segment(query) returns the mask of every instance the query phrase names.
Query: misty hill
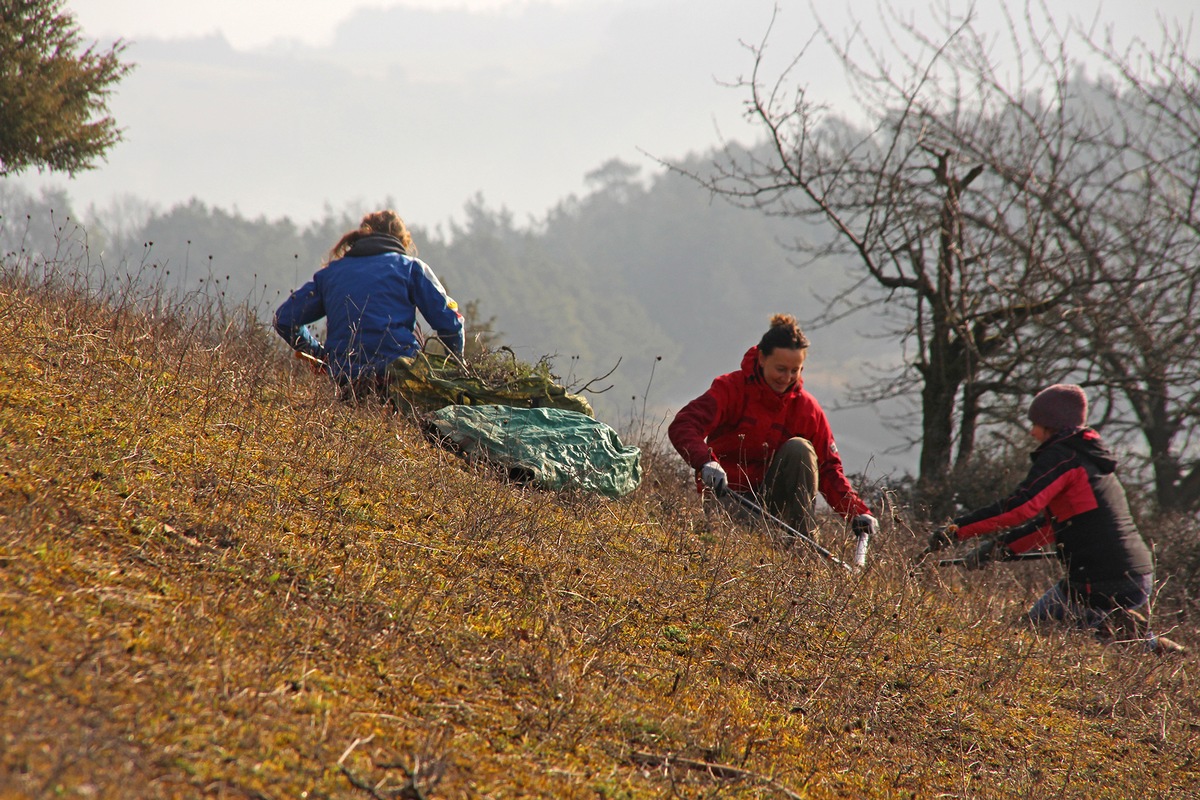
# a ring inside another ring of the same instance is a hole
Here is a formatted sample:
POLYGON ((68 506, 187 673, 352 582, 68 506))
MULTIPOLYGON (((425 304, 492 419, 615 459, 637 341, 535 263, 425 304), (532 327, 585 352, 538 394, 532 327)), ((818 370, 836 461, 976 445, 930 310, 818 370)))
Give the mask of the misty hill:
MULTIPOLYGON (((331 388, 294 365, 254 320, 114 283, 98 294, 9 254, 0 273, 0 646, 0 796, 171 797, 732 797, 1190 797, 1200 779, 1200 717, 1195 656, 1163 659, 1056 629, 1038 633, 1011 623, 1049 577, 1037 567, 999 567, 965 582, 957 573, 910 567, 920 538, 901 507, 883 516, 870 571, 851 577, 806 551, 780 549, 763 533, 706 517, 670 457, 648 447, 642 488, 618 502, 518 487, 429 443, 408 419, 333 402, 331 388)), ((833 548, 849 544, 838 522, 825 520, 821 536, 833 548)))
MULTIPOLYGON (((166 206, 200 197, 223 208, 261 209, 272 215, 314 220, 324 209, 392 195, 413 221, 444 221, 477 191, 516 210, 522 223, 528 213, 540 214, 568 192, 582 189, 584 173, 607 158, 642 159, 642 153, 668 154, 711 146, 717 123, 728 136, 742 132, 739 96, 718 82, 733 80, 748 64, 739 40, 760 37, 773 16, 771 0, 748 0, 732 5, 722 0, 607 1, 603 3, 515 3, 509 8, 480 14, 464 8, 346 8, 321 45, 282 41, 262 49, 240 50, 218 33, 187 38, 156 38, 110 27, 102 34, 131 40, 127 55, 137 66, 112 98, 111 109, 127 136, 99 170, 77 176, 70 184, 81 208, 127 190, 166 206)), ((30 174, 29 186, 47 182, 30 174)))

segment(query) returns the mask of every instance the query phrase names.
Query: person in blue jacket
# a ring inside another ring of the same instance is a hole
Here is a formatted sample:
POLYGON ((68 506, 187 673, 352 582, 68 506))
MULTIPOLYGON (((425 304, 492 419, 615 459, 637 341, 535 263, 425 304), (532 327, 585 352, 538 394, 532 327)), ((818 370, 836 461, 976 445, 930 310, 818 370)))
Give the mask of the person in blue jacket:
POLYGON ((464 345, 464 323, 456 304, 427 264, 420 260, 405 222, 391 209, 366 214, 358 228, 344 234, 330 252, 328 263, 283 302, 274 315, 274 329, 293 349, 314 359, 343 389, 343 397, 352 398, 385 393, 387 365, 398 357, 414 355, 420 348, 415 331, 418 309, 448 350, 461 358, 464 345), (306 326, 323 318, 327 321, 327 338, 322 345, 306 326))

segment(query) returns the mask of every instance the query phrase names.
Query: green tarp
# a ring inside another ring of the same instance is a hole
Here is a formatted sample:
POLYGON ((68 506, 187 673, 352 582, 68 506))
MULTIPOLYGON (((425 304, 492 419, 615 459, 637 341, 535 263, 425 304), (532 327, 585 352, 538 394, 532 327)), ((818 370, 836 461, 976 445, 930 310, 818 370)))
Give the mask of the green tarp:
POLYGON ((555 408, 521 408, 499 405, 452 405, 429 414, 428 420, 436 434, 450 441, 468 455, 480 456, 507 468, 514 477, 530 480, 545 489, 576 488, 618 498, 635 490, 641 481, 640 449, 624 445, 611 427, 583 413, 555 408))

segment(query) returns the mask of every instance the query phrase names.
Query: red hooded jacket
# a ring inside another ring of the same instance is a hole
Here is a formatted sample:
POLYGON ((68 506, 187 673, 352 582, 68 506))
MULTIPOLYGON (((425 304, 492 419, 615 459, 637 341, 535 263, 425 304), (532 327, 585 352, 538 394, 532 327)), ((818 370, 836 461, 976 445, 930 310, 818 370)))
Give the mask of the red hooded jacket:
POLYGON ((698 471, 708 461, 717 460, 726 471, 731 489, 744 492, 759 489, 774 453, 790 438, 801 437, 813 443, 818 461, 818 486, 829 505, 847 518, 871 512, 845 478, 842 464, 827 417, 815 398, 803 388, 799 379, 780 396, 765 382, 758 365, 758 349, 755 345, 745 353, 740 370, 717 377, 707 391, 680 410, 668 428, 669 439, 688 464, 698 471))

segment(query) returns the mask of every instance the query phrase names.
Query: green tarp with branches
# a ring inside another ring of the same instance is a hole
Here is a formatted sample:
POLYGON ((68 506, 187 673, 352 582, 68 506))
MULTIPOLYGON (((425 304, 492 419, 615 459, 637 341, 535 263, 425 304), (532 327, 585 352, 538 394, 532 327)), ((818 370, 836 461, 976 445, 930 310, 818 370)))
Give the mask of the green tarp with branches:
POLYGON ((480 457, 505 468, 511 478, 532 483, 549 490, 578 489, 612 497, 624 496, 637 488, 641 481, 640 449, 623 444, 614 430, 606 424, 579 412, 552 408, 516 408, 505 406, 474 406, 450 405, 429 415, 429 423, 433 433, 472 457, 480 457))

